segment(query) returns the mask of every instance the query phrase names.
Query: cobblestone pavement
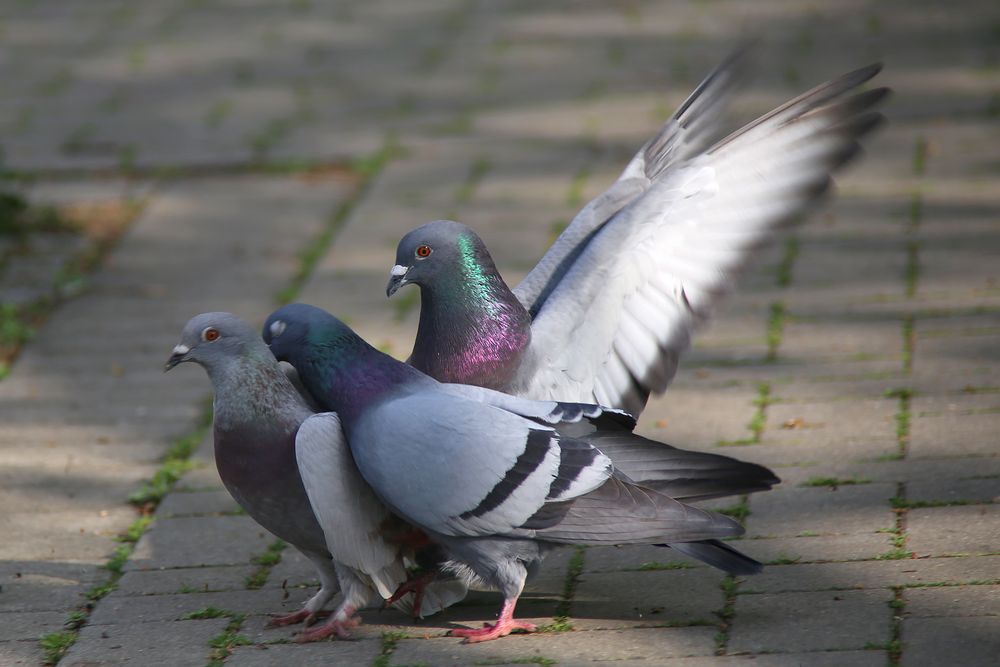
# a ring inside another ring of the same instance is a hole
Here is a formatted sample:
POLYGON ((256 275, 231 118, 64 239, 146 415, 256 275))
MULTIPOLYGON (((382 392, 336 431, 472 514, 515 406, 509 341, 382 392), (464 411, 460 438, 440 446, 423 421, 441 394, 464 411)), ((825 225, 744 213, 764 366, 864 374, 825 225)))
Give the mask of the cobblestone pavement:
MULTIPOLYGON (((990 665, 1000 652, 1000 284, 1000 128, 1000 8, 989 3, 876 0, 789 2, 531 2, 527 0, 162 1, 8 2, 0 9, 0 137, 6 169, 31 178, 23 188, 33 202, 133 202, 141 213, 77 296, 54 310, 0 384, 0 665, 37 665, 71 645, 59 665, 511 665, 764 666, 990 665), (203 425, 208 382, 196 367, 162 376, 160 368, 188 316, 222 308, 259 321, 284 297, 329 307, 397 356, 407 355, 415 324, 416 290, 384 300, 384 283, 401 233, 440 216, 458 218, 480 230, 510 282, 520 278, 581 204, 609 184, 631 153, 718 60, 744 35, 761 36, 760 74, 740 100, 738 117, 744 120, 819 81, 878 58, 888 64, 880 82, 894 87, 889 126, 868 145, 868 159, 841 179, 837 202, 769 250, 688 355, 671 390, 643 414, 642 432, 680 446, 721 452, 774 466, 784 483, 769 493, 720 504, 748 526, 739 548, 771 565, 760 576, 737 580, 645 547, 555 553, 518 608, 552 631, 471 646, 441 636, 448 628, 492 619, 497 596, 480 592, 446 613, 416 624, 392 611, 369 611, 353 640, 296 645, 290 629, 266 629, 267 614, 297 607, 316 585, 310 566, 244 517, 217 481, 203 425)), ((43 242, 21 257, 0 245, 0 299, 6 303, 59 270, 43 242)))

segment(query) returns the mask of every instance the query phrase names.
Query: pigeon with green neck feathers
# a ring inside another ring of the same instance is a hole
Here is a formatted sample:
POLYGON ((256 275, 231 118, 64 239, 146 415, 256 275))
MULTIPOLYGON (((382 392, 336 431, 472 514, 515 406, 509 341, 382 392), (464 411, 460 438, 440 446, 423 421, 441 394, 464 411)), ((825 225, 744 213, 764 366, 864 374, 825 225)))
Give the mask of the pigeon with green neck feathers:
POLYGON ((512 290, 504 282, 482 240, 470 228, 453 221, 433 221, 408 233, 401 239, 387 289, 389 297, 407 283, 420 286, 421 318, 409 363, 439 380, 478 385, 532 398, 585 402, 620 407, 638 416, 650 396, 666 390, 695 330, 734 286, 742 268, 776 233, 813 209, 830 189, 832 175, 860 150, 859 142, 883 120, 875 110, 889 92, 884 88, 858 92, 881 68, 876 64, 838 77, 790 101, 717 142, 723 116, 745 60, 741 51, 713 71, 655 136, 630 161, 617 182, 581 210, 525 279, 512 290))
MULTIPOLYGON (((215 460, 223 484, 246 513, 270 532, 301 551, 315 566, 322 586, 300 611, 273 619, 273 624, 284 625, 305 621, 310 626, 339 589, 344 595, 326 624, 298 634, 298 641, 310 641, 333 635, 346 637, 350 628, 359 622, 354 612, 377 600, 388 598, 407 578, 403 546, 388 540, 384 533, 399 522, 374 495, 356 471, 342 433, 336 413, 314 413, 256 332, 242 320, 226 312, 198 314, 188 322, 166 365, 166 371, 186 361, 205 367, 213 386, 215 460)), ((464 597, 465 587, 454 581, 431 585, 423 597, 423 612, 432 613, 464 597)), ((405 611, 412 610, 412 601, 406 600, 396 604, 405 611)))
MULTIPOLYGON (((335 317, 313 306, 292 303, 271 314, 264 326, 264 338, 277 358, 293 365, 310 393, 325 408, 337 411, 358 470, 381 500, 396 514, 420 529, 445 552, 443 567, 470 582, 500 590, 505 599, 497 622, 482 629, 451 631, 473 642, 495 639, 516 630, 534 631, 534 625, 515 620, 512 613, 528 575, 536 571, 545 553, 558 545, 656 544, 670 547, 734 574, 757 573, 762 565, 718 540, 742 534, 743 528, 730 518, 688 506, 658 491, 638 484, 589 440, 605 434, 628 435, 635 422, 627 413, 594 405, 527 400, 479 387, 440 383, 416 369, 376 350, 335 317)), ((660 445, 665 456, 676 450, 660 445)))

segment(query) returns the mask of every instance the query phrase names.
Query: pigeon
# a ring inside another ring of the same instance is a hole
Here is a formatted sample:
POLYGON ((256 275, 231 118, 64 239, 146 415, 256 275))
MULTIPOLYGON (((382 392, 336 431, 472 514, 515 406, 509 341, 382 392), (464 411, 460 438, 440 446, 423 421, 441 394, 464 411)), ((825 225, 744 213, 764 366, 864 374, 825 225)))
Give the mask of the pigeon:
MULTIPOLYGON (((359 621, 354 612, 368 605, 376 594, 387 599, 407 578, 402 545, 386 540, 398 522, 358 475, 335 412, 314 413, 254 329, 233 314, 214 312, 197 315, 189 321, 165 366, 168 371, 184 361, 203 365, 213 385, 215 459, 221 479, 233 498, 254 520, 281 539, 297 548, 316 568, 322 586, 300 611, 272 619, 272 625, 312 624, 340 587, 344 597, 326 623, 297 635, 297 641, 313 641, 332 635, 344 638, 359 621)), ((459 581, 431 586, 422 599, 425 612, 432 613, 464 597, 466 589, 459 581)), ((413 604, 407 600, 396 605, 408 612, 413 604)))
POLYGON ((473 230, 455 221, 438 220, 414 229, 400 240, 386 291, 389 297, 405 284, 419 285, 421 297, 419 326, 409 363, 442 382, 473 384, 535 399, 573 401, 619 407, 638 416, 649 398, 666 390, 696 327, 708 319, 714 306, 733 288, 737 275, 759 247, 818 203, 831 186, 831 174, 860 151, 859 141, 883 121, 876 108, 890 92, 885 88, 856 92, 881 70, 878 64, 855 70, 812 89, 711 145, 743 60, 738 53, 712 72, 664 126, 630 161, 616 183, 582 209, 528 275, 512 291, 502 279, 483 241, 473 230))
POLYGON ((743 526, 726 516, 693 507, 635 481, 585 437, 568 435, 573 429, 583 436, 610 433, 619 439, 636 424, 624 411, 587 404, 526 399, 479 387, 439 382, 424 373, 373 348, 340 320, 316 307, 295 303, 271 313, 264 326, 263 337, 277 359, 292 364, 310 394, 326 408, 337 411, 359 473, 390 510, 421 530, 445 552, 445 568, 470 584, 498 589, 504 597, 498 621, 481 629, 450 631, 473 642, 495 639, 517 630, 532 631, 536 626, 513 618, 514 609, 527 577, 537 570, 546 552, 559 545, 656 544, 673 548, 736 575, 760 572, 761 564, 719 540, 743 534, 743 526))

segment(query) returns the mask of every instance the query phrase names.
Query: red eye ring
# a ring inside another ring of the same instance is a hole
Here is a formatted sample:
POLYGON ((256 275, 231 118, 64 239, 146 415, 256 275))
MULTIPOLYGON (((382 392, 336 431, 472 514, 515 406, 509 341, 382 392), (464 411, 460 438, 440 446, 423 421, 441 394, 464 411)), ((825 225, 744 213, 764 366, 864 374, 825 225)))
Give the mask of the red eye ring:
POLYGON ((202 339, 207 342, 212 342, 216 340, 220 337, 220 332, 214 328, 210 327, 205 329, 202 333, 202 339))
POLYGON ((421 259, 427 258, 432 252, 431 246, 426 245, 421 245, 416 248, 415 253, 416 256, 421 259))

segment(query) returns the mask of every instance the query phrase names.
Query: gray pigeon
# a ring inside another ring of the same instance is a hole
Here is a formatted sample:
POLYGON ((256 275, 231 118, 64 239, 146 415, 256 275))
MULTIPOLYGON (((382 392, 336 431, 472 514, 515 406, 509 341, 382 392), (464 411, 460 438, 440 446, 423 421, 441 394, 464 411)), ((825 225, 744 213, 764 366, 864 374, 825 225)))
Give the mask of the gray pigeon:
POLYGON ((622 412, 593 405, 527 400, 483 388, 440 383, 423 373, 374 349, 336 318, 313 306, 294 304, 275 311, 265 323, 264 338, 277 358, 293 364, 311 395, 339 415, 359 472, 391 510, 422 530, 446 552, 448 568, 469 582, 499 589, 505 598, 497 623, 478 630, 453 630, 452 634, 474 642, 495 639, 518 629, 532 631, 535 626, 513 619, 514 608, 528 575, 536 570, 545 552, 557 545, 658 544, 668 546, 735 574, 756 573, 762 566, 719 540, 743 533, 741 525, 725 516, 688 506, 657 491, 638 485, 616 467, 610 458, 583 438, 564 434, 573 427, 583 432, 620 434, 634 427, 634 419, 622 412))
MULTIPOLYGON (((389 598, 407 578, 402 546, 386 538, 396 520, 359 476, 347 448, 336 413, 313 413, 257 333, 241 319, 229 313, 215 312, 195 316, 187 324, 164 369, 169 370, 183 362, 195 362, 205 368, 213 385, 215 460, 222 481, 235 500, 259 524, 303 553, 316 567, 322 587, 300 611, 273 619, 272 624, 285 625, 304 621, 310 626, 340 587, 344 597, 326 624, 298 634, 298 641, 312 641, 334 634, 343 638, 358 621, 355 612, 377 599, 389 598)), ((424 593, 423 610, 430 614, 464 597, 466 589, 459 581, 435 583, 424 593)), ((413 609, 410 600, 395 604, 406 611, 413 609)))
POLYGON ((697 325, 706 320, 718 300, 733 288, 738 273, 756 249, 819 202, 831 185, 831 174, 859 151, 859 140, 881 123, 875 108, 889 93, 886 88, 855 92, 881 70, 877 64, 841 76, 790 101, 712 145, 742 60, 738 54, 712 73, 627 166, 617 182, 582 209, 526 278, 513 291, 505 284, 481 239, 469 228, 452 221, 434 221, 412 231, 401 239, 387 289, 389 297, 404 284, 420 285, 421 315, 410 364, 441 381, 474 384, 536 399, 600 403, 639 414, 650 395, 665 391, 697 325))

